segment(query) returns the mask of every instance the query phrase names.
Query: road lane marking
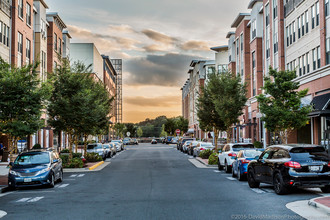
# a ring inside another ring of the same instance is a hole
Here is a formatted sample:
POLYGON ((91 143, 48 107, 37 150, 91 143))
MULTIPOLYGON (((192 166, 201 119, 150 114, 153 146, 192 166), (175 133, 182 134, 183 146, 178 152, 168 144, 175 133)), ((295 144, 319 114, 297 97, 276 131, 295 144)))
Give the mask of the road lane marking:
POLYGON ((251 188, 251 190, 255 192, 260 194, 265 193, 266 193, 266 192, 258 188, 251 188))
POLYGON ((64 188, 68 186, 70 184, 63 184, 58 187, 60 188, 64 188))
POLYGON ((238 179, 231 177, 226 177, 227 179, 232 181, 236 181, 238 179))
POLYGON ((17 201, 15 202, 25 202, 31 199, 32 198, 23 198, 17 201))
POLYGON ((216 173, 221 173, 221 171, 217 170, 212 170, 216 173))
POLYGON ((74 174, 69 177, 76 177, 77 175, 78 174, 74 174))
POLYGON ((36 202, 44 198, 45 197, 36 197, 32 199, 26 202, 36 202))
POLYGON ((82 177, 86 174, 80 174, 76 177, 82 177))
POLYGON ((2 210, 0 210, 0 211, 0 218, 4 217, 4 216, 8 214, 4 211, 2 210))
POLYGON ((1 193, 0 196, 1 197, 5 196, 14 192, 7 192, 5 193, 1 193))

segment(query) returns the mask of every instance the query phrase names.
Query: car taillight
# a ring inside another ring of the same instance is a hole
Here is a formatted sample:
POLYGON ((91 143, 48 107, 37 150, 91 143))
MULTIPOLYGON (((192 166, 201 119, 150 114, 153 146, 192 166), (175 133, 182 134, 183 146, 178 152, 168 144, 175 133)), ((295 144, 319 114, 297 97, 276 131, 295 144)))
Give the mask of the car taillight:
POLYGON ((251 161, 249 160, 242 160, 242 162, 243 164, 248 163, 251 161))
POLYGON ((293 168, 297 169, 301 168, 301 166, 298 162, 290 161, 289 162, 285 162, 284 165, 284 166, 293 168))
POLYGON ((330 167, 330 162, 328 162, 328 167, 330 167))
POLYGON ((232 157, 236 157, 236 154, 234 153, 229 153, 228 156, 232 157))

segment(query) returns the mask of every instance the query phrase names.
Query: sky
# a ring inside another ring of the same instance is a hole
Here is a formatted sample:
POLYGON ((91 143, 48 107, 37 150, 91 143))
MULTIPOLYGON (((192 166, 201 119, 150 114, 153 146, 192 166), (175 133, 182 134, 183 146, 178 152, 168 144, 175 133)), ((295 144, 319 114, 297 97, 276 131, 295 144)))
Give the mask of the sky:
POLYGON ((240 12, 248 12, 247 6, 250 0, 134 0, 45 0, 49 7, 48 12, 57 12, 66 24, 72 36, 72 42, 79 42, 94 43, 100 52, 114 58, 123 59, 123 122, 139 122, 149 118, 154 118, 161 115, 172 117, 181 115, 181 88, 188 77, 189 63, 194 59, 214 59, 214 52, 209 48, 228 44, 226 37, 227 32, 232 31, 230 27, 233 21, 240 12))

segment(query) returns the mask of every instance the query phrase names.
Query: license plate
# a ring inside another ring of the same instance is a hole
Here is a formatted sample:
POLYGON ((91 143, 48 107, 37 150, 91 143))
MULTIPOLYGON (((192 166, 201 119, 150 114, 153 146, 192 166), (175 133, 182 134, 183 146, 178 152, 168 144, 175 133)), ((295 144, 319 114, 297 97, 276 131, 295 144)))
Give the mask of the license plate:
POLYGON ((30 178, 24 178, 24 182, 32 182, 32 179, 30 178))
POLYGON ((318 172, 322 171, 322 166, 309 166, 309 170, 312 172, 318 172))

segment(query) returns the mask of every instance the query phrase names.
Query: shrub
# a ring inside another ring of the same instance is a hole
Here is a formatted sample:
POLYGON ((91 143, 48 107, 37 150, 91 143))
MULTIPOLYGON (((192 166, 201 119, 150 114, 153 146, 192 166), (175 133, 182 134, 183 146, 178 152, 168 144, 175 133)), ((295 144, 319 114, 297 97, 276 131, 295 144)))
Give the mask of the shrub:
POLYGON ((263 148, 263 143, 259 142, 260 141, 256 141, 252 144, 256 147, 254 148, 263 148))
POLYGON ((91 162, 96 162, 101 161, 103 160, 101 156, 100 156, 96 153, 87 153, 86 158, 85 156, 86 161, 91 162))
POLYGON ((64 149, 60 152, 63 153, 69 153, 69 149, 64 149))
POLYGON ((83 162, 82 159, 78 158, 74 158, 71 160, 72 161, 68 163, 63 165, 64 168, 81 168, 85 165, 84 164, 83 162))
POLYGON ((39 144, 35 144, 32 149, 41 149, 41 145, 39 144))
POLYGON ((69 155, 60 155, 60 157, 62 160, 63 165, 67 164, 69 161, 69 155))
POLYGON ((201 157, 203 159, 208 159, 209 157, 213 152, 213 150, 207 149, 208 150, 201 151, 199 155, 199 157, 201 157))
POLYGON ((82 157, 82 153, 72 153, 72 157, 75 158, 81 158, 82 157))
POLYGON ((218 163, 218 154, 214 152, 214 153, 211 154, 208 159, 208 164, 211 165, 217 165, 218 163))

